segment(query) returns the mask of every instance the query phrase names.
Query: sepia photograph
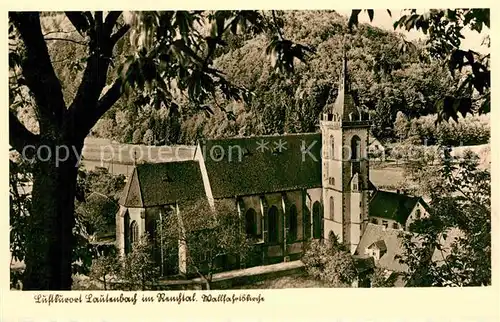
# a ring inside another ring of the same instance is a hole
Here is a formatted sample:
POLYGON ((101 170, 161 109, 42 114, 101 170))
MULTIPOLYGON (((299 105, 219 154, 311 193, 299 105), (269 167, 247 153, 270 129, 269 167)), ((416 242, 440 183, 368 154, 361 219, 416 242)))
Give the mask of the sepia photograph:
MULTIPOLYGON (((12 11, 8 12, 9 188, 10 291, 121 291, 124 297, 130 291, 183 291, 188 297, 193 291, 346 288, 488 287, 492 285, 491 253, 490 8, 398 9, 316 10, 94 11, 12 11)), ((244 301, 261 301, 258 293, 250 293, 244 301)))

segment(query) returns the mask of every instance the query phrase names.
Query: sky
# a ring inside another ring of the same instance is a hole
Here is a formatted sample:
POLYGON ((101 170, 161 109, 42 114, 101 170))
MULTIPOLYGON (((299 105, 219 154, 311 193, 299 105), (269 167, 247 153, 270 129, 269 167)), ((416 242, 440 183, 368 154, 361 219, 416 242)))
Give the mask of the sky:
MULTIPOLYGON (((385 9, 375 9, 374 20, 370 23, 370 22, 367 12, 362 12, 358 17, 360 23, 368 23, 377 27, 388 30, 394 30, 393 23, 402 16, 402 9, 390 9, 391 11, 392 17, 390 17, 385 9)), ((481 53, 486 54, 490 52, 490 50, 487 46, 481 45, 485 36, 490 34, 490 30, 485 27, 480 35, 477 31, 472 31, 468 29, 463 32, 465 39, 462 39, 462 44, 461 49, 468 50, 470 49, 481 53)), ((415 40, 426 36, 420 31, 413 30, 409 32, 401 29, 396 30, 405 35, 407 40, 415 40)), ((339 13, 347 17, 351 15, 351 10, 335 10, 339 13)), ((427 11, 424 8, 421 12, 427 11)))

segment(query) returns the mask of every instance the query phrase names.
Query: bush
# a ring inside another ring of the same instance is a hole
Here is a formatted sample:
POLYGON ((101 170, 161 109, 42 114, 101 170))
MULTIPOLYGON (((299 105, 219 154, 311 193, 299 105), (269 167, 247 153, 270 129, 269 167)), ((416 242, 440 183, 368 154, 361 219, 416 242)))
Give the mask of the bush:
POLYGON ((145 133, 143 139, 143 143, 147 145, 153 145, 154 143, 154 134, 152 130, 151 129, 147 129, 145 133))
POLYGON ((350 253, 333 240, 334 241, 324 243, 317 240, 312 240, 302 258, 306 268, 306 270, 310 276, 328 283, 332 287, 350 287, 352 283, 357 277, 356 270, 352 259, 350 253))

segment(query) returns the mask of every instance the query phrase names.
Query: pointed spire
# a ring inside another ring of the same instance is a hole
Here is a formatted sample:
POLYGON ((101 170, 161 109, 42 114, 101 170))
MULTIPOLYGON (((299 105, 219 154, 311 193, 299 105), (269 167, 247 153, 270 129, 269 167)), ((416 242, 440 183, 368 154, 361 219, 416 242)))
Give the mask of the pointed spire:
POLYGON ((342 69, 340 77, 337 97, 333 106, 333 113, 339 115, 343 121, 347 121, 351 120, 349 114, 353 117, 357 118, 358 110, 355 105, 354 100, 350 92, 350 87, 348 70, 347 61, 347 51, 345 37, 342 44, 342 69))

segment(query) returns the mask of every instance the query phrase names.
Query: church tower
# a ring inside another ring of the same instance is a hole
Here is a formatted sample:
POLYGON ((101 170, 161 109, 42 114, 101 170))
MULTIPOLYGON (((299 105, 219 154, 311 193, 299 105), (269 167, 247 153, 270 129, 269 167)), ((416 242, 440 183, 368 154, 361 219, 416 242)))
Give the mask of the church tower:
POLYGON ((324 236, 327 240, 335 234, 338 241, 344 244, 354 253, 365 227, 368 222, 369 168, 367 153, 370 123, 368 115, 357 106, 350 87, 346 55, 344 50, 342 69, 337 96, 333 105, 328 105, 320 121, 320 126, 322 134, 322 170, 324 214, 324 236))

